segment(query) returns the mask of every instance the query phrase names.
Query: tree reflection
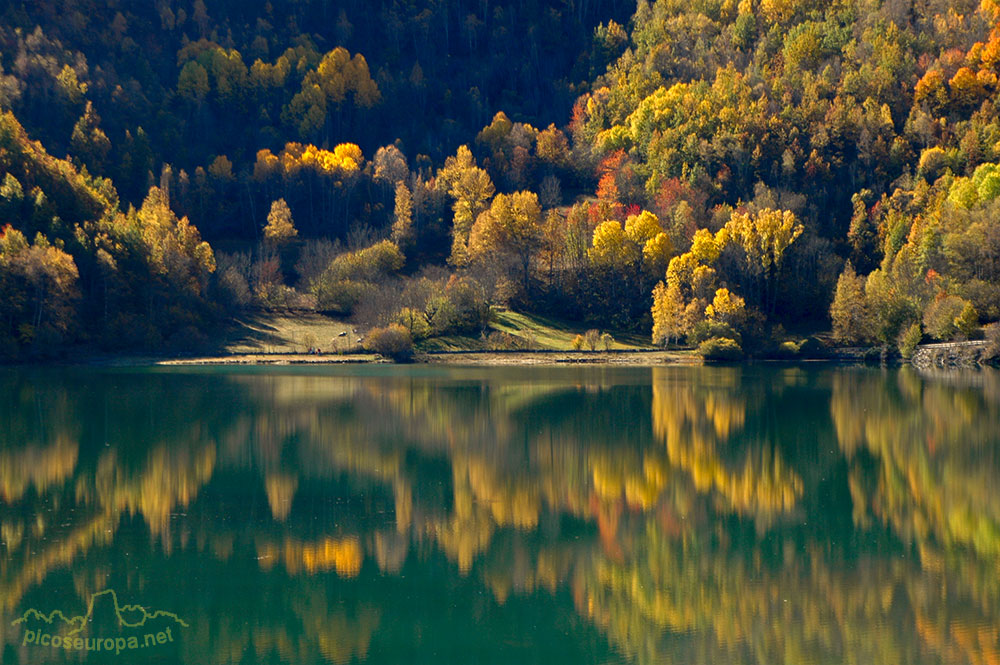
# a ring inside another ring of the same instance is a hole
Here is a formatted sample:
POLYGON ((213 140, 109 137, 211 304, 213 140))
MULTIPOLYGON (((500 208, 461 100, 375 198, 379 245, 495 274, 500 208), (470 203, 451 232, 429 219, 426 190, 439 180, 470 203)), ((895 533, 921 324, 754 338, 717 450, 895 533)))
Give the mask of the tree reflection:
MULTIPOLYGON (((84 390, 64 375, 0 376, 12 437, 0 451, 0 608, 7 619, 72 572, 81 602, 115 578, 150 593, 164 573, 182 579, 203 570, 237 571, 241 585, 215 581, 206 590, 188 585, 162 602, 199 622, 185 649, 203 649, 215 663, 275 652, 286 662, 365 660, 405 603, 385 585, 424 581, 421 594, 433 594, 442 575, 488 588, 496 605, 547 594, 599 628, 622 656, 641 663, 900 662, 1000 662, 997 632, 1000 593, 1000 456, 1000 378, 990 372, 948 379, 900 372, 656 368, 644 373, 588 369, 544 373, 449 370, 430 375, 107 373, 84 390)), ((414 630, 433 618, 413 615, 414 630)))

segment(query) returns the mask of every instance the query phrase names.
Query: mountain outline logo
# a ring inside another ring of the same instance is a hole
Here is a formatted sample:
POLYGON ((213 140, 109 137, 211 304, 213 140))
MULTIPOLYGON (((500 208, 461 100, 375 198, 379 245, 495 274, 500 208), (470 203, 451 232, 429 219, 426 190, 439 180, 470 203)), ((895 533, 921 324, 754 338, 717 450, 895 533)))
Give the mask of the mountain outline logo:
POLYGON ((182 627, 190 626, 175 613, 162 610, 156 610, 151 613, 144 607, 136 604, 120 605, 116 591, 112 589, 106 589, 91 595, 88 603, 87 612, 83 615, 68 617, 59 609, 46 614, 34 608, 29 608, 18 618, 11 622, 11 625, 17 625, 32 619, 40 620, 51 625, 58 619, 66 625, 75 627, 65 635, 69 637, 75 635, 84 629, 93 617, 95 602, 101 596, 110 595, 114 605, 115 614, 121 627, 134 628, 142 628, 148 621, 163 617, 173 620, 182 627), (141 620, 131 622, 123 615, 125 613, 141 613, 141 620))

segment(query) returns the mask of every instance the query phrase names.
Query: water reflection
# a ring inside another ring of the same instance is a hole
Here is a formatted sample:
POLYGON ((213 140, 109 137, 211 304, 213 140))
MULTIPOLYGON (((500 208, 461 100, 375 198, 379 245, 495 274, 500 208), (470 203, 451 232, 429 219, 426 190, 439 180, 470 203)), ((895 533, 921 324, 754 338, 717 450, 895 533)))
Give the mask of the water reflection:
POLYGON ((0 632, 4 664, 98 660, 98 655, 24 644, 23 625, 11 625, 29 606, 82 611, 91 595, 108 587, 144 606, 172 609, 189 624, 178 640, 146 652, 149 662, 393 663, 397 662, 880 663, 1000 663, 1000 376, 993 372, 925 377, 909 371, 665 367, 649 369, 578 368, 462 369, 365 367, 356 369, 129 371, 124 370, 0 371, 0 632))

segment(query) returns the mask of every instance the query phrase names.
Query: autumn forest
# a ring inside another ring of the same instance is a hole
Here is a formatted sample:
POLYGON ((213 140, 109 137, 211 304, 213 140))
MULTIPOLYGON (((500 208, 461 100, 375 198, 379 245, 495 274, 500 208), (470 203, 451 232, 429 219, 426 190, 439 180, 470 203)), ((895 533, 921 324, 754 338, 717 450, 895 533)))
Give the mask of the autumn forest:
POLYGON ((249 311, 314 311, 351 322, 391 347, 443 336, 481 337, 498 309, 544 314, 585 327, 641 336, 651 345, 695 345, 722 358, 797 352, 803 344, 877 346, 907 354, 920 342, 987 338, 1000 350, 1000 9, 997 0, 637 0, 494 1, 484 0, 154 0, 15 0, 0 13, 0 360, 52 357, 80 347, 105 351, 177 352, 206 347, 234 317, 249 311))

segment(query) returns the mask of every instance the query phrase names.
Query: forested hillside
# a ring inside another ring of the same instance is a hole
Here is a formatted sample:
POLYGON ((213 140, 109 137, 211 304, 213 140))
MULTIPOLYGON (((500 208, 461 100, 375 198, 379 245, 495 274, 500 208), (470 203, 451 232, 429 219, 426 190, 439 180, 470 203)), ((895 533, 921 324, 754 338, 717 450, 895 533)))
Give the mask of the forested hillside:
POLYGON ((765 353, 786 341, 786 333, 831 330, 841 342, 910 347, 921 340, 972 336, 1000 316, 1000 130, 996 110, 1000 56, 1000 6, 993 1, 757 0, 504 2, 441 0, 399 2, 52 0, 8 3, 0 13, 0 288, 0 354, 44 353, 83 341, 111 348, 180 349, 201 343, 234 312, 256 308, 307 307, 354 318, 362 327, 402 325, 410 338, 483 331, 496 305, 546 313, 599 328, 651 332, 654 343, 705 342, 724 353, 765 353))

